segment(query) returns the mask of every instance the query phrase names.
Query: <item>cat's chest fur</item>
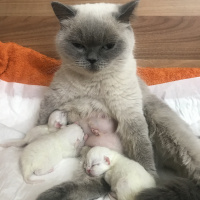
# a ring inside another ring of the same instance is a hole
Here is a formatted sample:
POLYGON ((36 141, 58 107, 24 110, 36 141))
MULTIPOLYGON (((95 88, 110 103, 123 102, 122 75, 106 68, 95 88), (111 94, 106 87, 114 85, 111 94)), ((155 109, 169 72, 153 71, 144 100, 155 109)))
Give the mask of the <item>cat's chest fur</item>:
POLYGON ((63 69, 60 69, 57 73, 51 85, 51 89, 59 96, 62 96, 63 101, 70 101, 74 99, 84 97, 88 97, 102 101, 106 102, 105 101, 121 97, 133 99, 141 98, 141 91, 139 90, 137 78, 134 75, 134 69, 130 69, 125 73, 115 73, 101 74, 92 76, 88 76, 84 77, 78 74, 70 73, 63 69), (130 77, 130 74, 133 74, 133 77, 130 77))

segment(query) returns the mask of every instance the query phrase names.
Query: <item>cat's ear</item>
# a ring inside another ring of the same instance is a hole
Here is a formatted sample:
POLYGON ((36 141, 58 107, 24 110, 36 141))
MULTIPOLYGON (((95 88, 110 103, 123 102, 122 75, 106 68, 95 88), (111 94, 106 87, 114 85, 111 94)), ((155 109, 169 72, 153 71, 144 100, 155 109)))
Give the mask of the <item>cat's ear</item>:
POLYGON ((51 4, 55 14, 59 20, 60 21, 64 20, 65 19, 69 19, 73 17, 75 17, 76 13, 76 11, 73 7, 59 3, 60 2, 52 2, 51 4))
POLYGON ((124 23, 128 23, 130 21, 130 17, 132 14, 134 10, 138 4, 139 0, 135 0, 133 1, 132 1, 123 5, 119 6, 119 11, 117 15, 117 20, 124 23))
POLYGON ((104 159, 107 164, 110 165, 110 161, 109 157, 105 156, 104 155, 104 159))

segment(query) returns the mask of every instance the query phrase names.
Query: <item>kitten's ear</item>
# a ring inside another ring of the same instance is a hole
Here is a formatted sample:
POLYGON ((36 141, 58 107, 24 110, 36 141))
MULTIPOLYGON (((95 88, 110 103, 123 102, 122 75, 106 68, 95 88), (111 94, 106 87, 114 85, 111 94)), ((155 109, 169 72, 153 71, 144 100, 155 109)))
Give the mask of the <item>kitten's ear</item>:
POLYGON ((71 19, 69 18, 75 17, 76 14, 76 10, 70 6, 64 5, 58 2, 52 2, 51 4, 55 14, 59 20, 60 21, 64 20, 65 19, 71 19))
POLYGON ((136 7, 138 4, 139 0, 136 0, 132 1, 123 5, 122 4, 119 8, 119 12, 117 16, 117 20, 122 22, 124 23, 128 23, 130 19, 131 14, 132 16, 133 11, 136 7))
POLYGON ((110 165, 110 161, 109 157, 105 156, 104 155, 104 159, 108 165, 110 165))

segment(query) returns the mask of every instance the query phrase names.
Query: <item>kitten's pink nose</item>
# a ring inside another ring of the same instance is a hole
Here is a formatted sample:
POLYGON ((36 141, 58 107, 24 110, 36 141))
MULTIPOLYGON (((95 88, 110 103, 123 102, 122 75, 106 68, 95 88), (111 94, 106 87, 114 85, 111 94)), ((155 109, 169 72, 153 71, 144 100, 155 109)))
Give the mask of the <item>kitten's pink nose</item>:
POLYGON ((55 125, 56 127, 56 128, 60 129, 62 125, 62 124, 58 122, 57 121, 55 125))
POLYGON ((89 169, 87 169, 87 173, 90 174, 91 170, 89 169))

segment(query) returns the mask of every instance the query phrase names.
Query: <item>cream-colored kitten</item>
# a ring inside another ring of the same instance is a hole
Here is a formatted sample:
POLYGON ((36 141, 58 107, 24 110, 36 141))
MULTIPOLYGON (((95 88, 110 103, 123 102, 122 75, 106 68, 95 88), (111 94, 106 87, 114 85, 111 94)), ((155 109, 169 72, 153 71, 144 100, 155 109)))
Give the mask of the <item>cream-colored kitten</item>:
POLYGON ((24 138, 20 139, 16 139, 5 142, 7 143, 1 144, 0 145, 0 146, 6 148, 11 146, 20 147, 24 146, 32 142, 41 136, 44 135, 56 132, 57 131, 61 128, 65 126, 67 123, 67 117, 65 113, 57 110, 57 111, 52 112, 48 120, 48 124, 44 125, 37 126, 33 128, 26 134, 24 138))
POLYGON ((69 157, 73 157, 77 156, 81 148, 84 144, 85 137, 81 127, 76 124, 72 124, 61 129, 55 133, 47 135, 42 136, 38 139, 27 145, 22 153, 20 161, 23 177, 26 183, 38 183, 43 181, 39 180, 36 181, 30 180, 30 176, 34 173, 37 175, 42 175, 47 173, 53 171, 53 167, 64 158, 69 157))
POLYGON ((104 174, 104 178, 107 183, 111 186, 111 192, 109 195, 111 199, 116 198, 120 200, 134 200, 136 195, 141 191, 147 188, 155 187, 156 186, 154 178, 138 163, 125 157, 122 155, 116 152, 104 147, 94 147, 87 153, 86 164, 86 172, 92 176, 99 176, 104 174))

